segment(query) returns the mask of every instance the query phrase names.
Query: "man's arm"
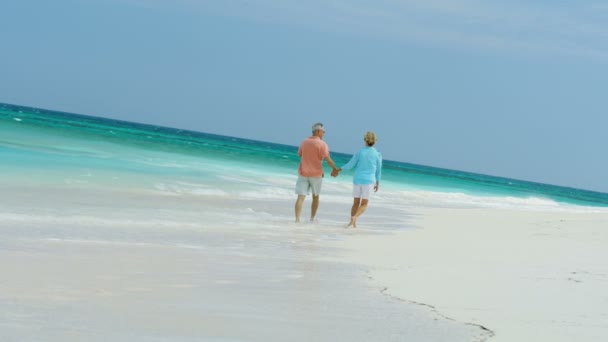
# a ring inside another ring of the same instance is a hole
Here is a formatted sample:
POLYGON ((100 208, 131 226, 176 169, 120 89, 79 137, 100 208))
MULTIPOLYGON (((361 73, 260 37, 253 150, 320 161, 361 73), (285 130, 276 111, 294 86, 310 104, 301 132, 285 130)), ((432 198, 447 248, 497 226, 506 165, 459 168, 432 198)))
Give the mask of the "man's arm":
POLYGON ((332 166, 332 172, 337 170, 337 168, 334 162, 331 158, 329 154, 325 159, 327 163, 331 168, 332 166))

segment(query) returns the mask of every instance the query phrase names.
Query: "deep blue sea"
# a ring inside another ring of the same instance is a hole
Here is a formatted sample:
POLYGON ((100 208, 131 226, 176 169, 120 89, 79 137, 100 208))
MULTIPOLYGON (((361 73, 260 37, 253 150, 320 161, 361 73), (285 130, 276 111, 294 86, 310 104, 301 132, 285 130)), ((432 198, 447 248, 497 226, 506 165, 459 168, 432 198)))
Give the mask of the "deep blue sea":
MULTIPOLYGON (((258 191, 272 197, 272 188, 282 195, 291 193, 299 161, 296 143, 292 146, 192 131, 6 104, 0 104, 0 172, 2 176, 0 184, 42 185, 60 187, 98 186, 143 189, 193 195, 228 195, 236 191, 240 193, 258 191)), ((388 160, 384 160, 382 190, 411 195, 406 197, 410 205, 418 201, 434 201, 439 197, 447 204, 462 205, 472 202, 479 204, 490 202, 495 206, 518 204, 532 206, 539 204, 573 205, 591 207, 608 207, 608 194, 604 193, 445 169, 388 160)), ((347 154, 331 153, 334 159, 340 166, 351 158, 347 154)), ((349 185, 350 175, 333 181, 349 185)))

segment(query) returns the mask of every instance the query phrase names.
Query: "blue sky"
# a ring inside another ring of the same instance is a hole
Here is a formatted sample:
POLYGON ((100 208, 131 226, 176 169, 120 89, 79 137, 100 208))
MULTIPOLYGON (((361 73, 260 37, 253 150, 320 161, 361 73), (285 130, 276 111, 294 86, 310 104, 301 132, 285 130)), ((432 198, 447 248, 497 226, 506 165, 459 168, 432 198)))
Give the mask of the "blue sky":
POLYGON ((489 1, 397 0, 356 1, 234 0, 211 1, 199 0, 54 0, 0 0, 0 45, 0 102, 12 103, 294 145, 310 134, 310 124, 321 120, 327 127, 326 140, 333 151, 351 153, 363 145, 362 136, 369 129, 379 135, 378 148, 387 159, 608 192, 606 145, 608 122, 608 98, 605 94, 605 83, 608 78, 608 5, 600 1, 489 1))

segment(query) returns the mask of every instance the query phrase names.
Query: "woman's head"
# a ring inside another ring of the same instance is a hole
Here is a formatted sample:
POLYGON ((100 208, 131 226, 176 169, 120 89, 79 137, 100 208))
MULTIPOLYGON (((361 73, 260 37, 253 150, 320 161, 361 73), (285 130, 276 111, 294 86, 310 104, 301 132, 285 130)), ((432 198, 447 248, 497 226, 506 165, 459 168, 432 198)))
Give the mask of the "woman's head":
POLYGON ((369 131, 364 135, 364 139, 365 143, 369 146, 373 146, 376 143, 377 139, 377 138, 374 132, 370 131, 369 131))

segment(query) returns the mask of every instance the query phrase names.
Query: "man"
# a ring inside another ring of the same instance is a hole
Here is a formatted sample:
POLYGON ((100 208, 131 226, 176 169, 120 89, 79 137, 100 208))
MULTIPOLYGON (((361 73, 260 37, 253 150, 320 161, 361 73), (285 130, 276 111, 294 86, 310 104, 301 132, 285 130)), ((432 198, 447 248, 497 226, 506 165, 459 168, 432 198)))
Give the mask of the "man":
POLYGON ((303 203, 306 196, 312 192, 312 200, 310 222, 316 222, 316 214, 319 204, 319 197, 322 183, 322 179, 324 175, 322 162, 325 159, 333 171, 337 170, 335 165, 330 156, 328 145, 322 139, 325 133, 325 131, 322 123, 317 123, 312 126, 312 135, 301 143, 298 152, 301 159, 298 171, 299 173, 295 191, 298 196, 295 205, 295 222, 299 224, 303 203))

